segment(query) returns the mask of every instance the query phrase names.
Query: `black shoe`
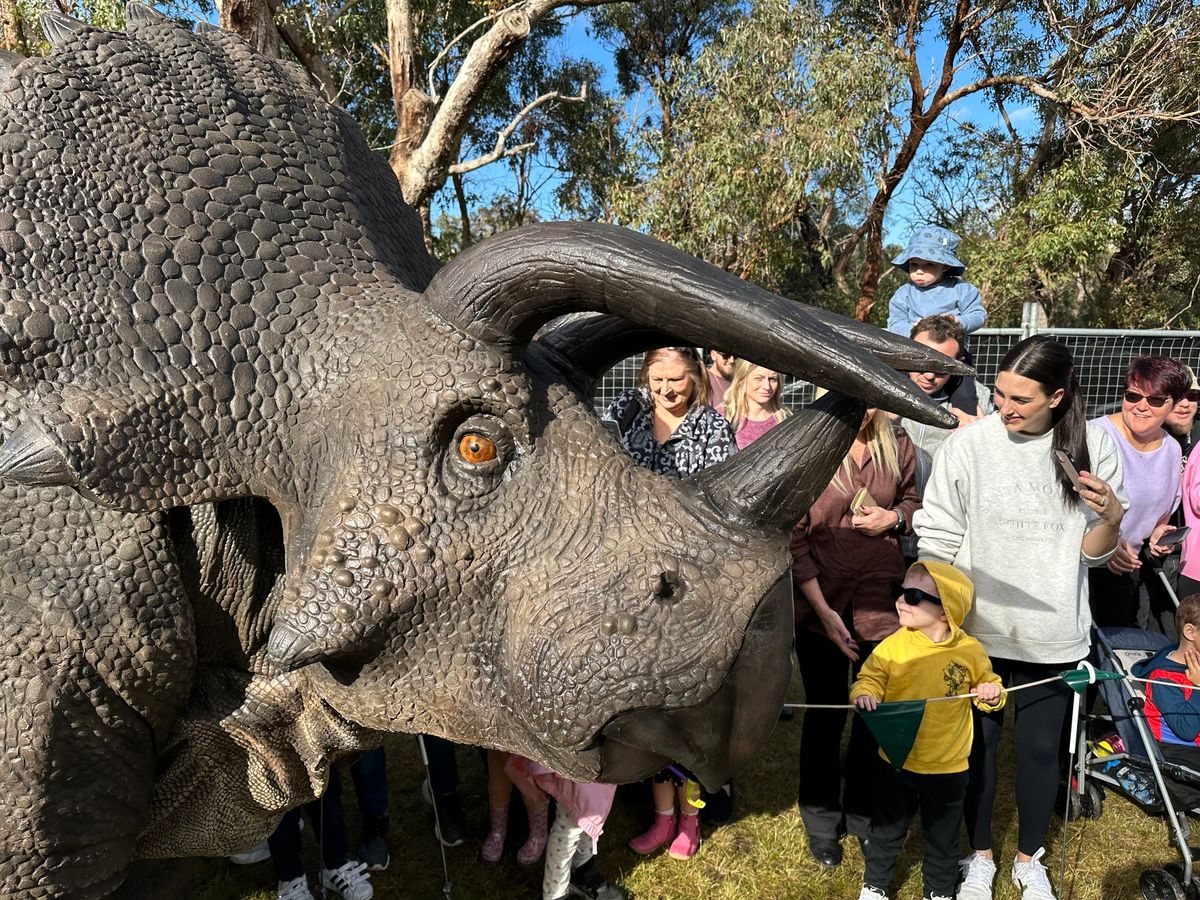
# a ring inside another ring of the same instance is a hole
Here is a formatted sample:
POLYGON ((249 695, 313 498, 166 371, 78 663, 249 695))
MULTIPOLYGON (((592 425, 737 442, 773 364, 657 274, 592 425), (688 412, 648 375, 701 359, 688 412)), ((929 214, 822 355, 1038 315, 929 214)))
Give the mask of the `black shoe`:
POLYGON ((358 855, 359 860, 364 863, 369 871, 384 871, 390 863, 390 857, 388 841, 388 817, 363 818, 358 855))
POLYGON ((828 839, 809 837, 809 851, 818 864, 824 868, 831 869, 838 867, 843 859, 843 850, 839 841, 828 839))
POLYGON ((582 865, 574 869, 571 873, 567 897, 583 900, 628 900, 628 895, 624 890, 608 881, 595 865, 594 859, 590 859, 582 865))
POLYGON ((434 795, 427 778, 422 785, 422 797, 435 811, 434 835, 444 847, 456 847, 462 845, 466 838, 466 829, 459 798, 456 793, 434 795))
POLYGON ((732 781, 714 793, 703 792, 703 798, 706 805, 699 811, 702 823, 711 827, 717 827, 728 823, 733 817, 733 794, 734 788, 732 781))

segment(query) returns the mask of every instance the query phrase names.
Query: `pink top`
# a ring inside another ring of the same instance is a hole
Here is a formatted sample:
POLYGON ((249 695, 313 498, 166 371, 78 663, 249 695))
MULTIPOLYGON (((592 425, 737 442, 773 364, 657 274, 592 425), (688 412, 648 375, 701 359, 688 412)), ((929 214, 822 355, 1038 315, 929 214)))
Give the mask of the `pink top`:
POLYGON ((594 847, 601 834, 615 795, 616 786, 611 784, 574 782, 559 775, 541 764, 514 754, 507 761, 505 768, 515 786, 527 797, 543 793, 553 796, 561 807, 576 821, 581 829, 592 838, 594 847))
POLYGON ((1181 573, 1190 578, 1200 581, 1200 452, 1190 454, 1184 469, 1182 483, 1182 505, 1185 524, 1192 529, 1183 542, 1182 553, 1181 573))
POLYGON ((736 433, 735 438, 739 450, 744 449, 779 423, 773 416, 761 421, 744 420, 736 433))

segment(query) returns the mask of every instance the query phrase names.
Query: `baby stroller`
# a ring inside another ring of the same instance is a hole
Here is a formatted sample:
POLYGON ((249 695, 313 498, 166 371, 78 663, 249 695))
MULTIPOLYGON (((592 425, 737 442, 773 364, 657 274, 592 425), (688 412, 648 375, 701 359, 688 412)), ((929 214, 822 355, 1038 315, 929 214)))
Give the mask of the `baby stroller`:
MULTIPOLYGON (((1200 772, 1167 762, 1163 758, 1144 715, 1144 684, 1123 680, 1101 680, 1097 686, 1112 716, 1109 732, 1116 730, 1124 751, 1111 753, 1106 742, 1086 741, 1086 728, 1080 731, 1068 816, 1099 817, 1104 793, 1102 785, 1120 793, 1150 815, 1164 813, 1183 862, 1142 871, 1138 885, 1145 900, 1200 900, 1200 874, 1194 872, 1192 851, 1188 844, 1189 828, 1188 811, 1175 809, 1163 778, 1200 786, 1200 772)), ((1133 628, 1099 628, 1094 631, 1093 664, 1107 671, 1130 674, 1133 666, 1174 642, 1163 635, 1133 628)))

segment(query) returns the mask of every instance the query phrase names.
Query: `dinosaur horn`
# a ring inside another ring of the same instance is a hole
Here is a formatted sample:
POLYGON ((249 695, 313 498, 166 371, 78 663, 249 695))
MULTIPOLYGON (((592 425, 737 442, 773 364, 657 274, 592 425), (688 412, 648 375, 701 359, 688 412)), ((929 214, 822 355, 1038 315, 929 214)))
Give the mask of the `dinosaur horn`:
POLYGON ((695 490, 706 505, 726 521, 731 519, 745 526, 790 531, 829 483, 860 427, 866 407, 861 401, 829 392, 807 407, 798 411, 742 451, 692 477, 683 486, 695 490))
POLYGON ((41 12, 40 20, 43 32, 53 48, 57 48, 64 44, 75 34, 89 27, 86 23, 72 17, 53 11, 41 12))
POLYGON ((547 325, 531 344, 529 349, 543 351, 562 374, 572 377, 589 397, 594 393, 595 382, 621 360, 649 349, 683 343, 678 335, 611 315, 598 313, 577 313, 566 316, 547 325))
MULTIPOLYGON (((501 233, 463 252, 435 275, 425 292, 425 300, 433 310, 474 337, 510 350, 528 343, 545 322, 575 311, 605 312, 671 334, 696 345, 717 346, 775 370, 790 373, 920 421, 947 426, 955 423, 949 413, 932 405, 915 385, 861 346, 864 333, 838 334, 808 307, 767 292, 672 247, 627 229, 588 223, 548 223, 501 233)), ((947 367, 947 357, 920 349, 913 350, 912 362, 923 370, 940 371, 947 367)))

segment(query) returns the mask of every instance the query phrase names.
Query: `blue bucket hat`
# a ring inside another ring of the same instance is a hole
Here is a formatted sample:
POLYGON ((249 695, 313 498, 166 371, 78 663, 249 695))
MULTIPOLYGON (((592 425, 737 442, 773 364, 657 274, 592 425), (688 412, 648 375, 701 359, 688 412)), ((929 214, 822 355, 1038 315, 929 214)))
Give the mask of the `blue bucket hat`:
POLYGON ((904 251, 892 260, 893 264, 907 271, 908 261, 914 258, 947 265, 946 275, 961 276, 965 270, 965 264, 955 256, 961 238, 947 229, 936 226, 927 225, 919 228, 912 234, 904 251))

